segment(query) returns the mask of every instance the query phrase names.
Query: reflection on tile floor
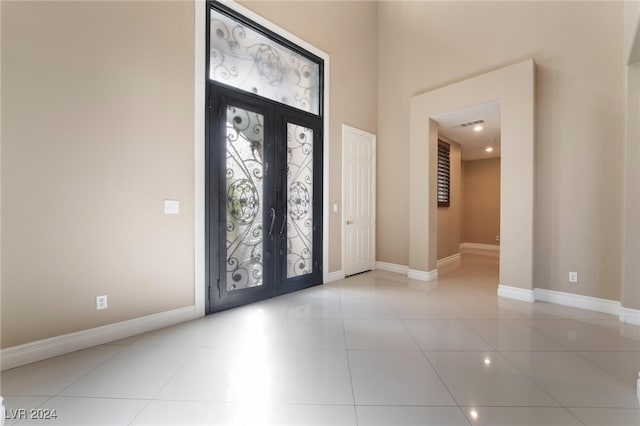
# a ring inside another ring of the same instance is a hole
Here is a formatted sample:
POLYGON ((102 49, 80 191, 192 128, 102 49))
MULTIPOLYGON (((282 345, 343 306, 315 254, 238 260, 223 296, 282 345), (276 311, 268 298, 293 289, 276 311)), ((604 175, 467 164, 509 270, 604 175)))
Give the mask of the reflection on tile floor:
POLYGON ((7 410, 6 424, 115 425, 577 425, 640 425, 640 407, 634 386, 640 366, 640 327, 620 323, 613 316, 543 303, 532 304, 497 298, 497 259, 464 254, 462 267, 444 274, 434 283, 421 283, 395 273, 376 271, 138 336, 2 372, 1 390, 7 410), (20 419, 20 409, 56 410, 57 418, 48 420, 20 419))

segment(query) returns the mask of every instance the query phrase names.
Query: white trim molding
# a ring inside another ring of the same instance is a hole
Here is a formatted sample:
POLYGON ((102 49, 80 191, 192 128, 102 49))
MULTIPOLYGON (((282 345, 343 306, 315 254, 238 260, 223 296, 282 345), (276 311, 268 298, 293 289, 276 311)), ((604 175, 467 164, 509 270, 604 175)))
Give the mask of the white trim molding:
POLYGON ((379 261, 376 261, 376 269, 387 271, 400 274, 407 275, 409 271, 408 266, 404 265, 397 264, 379 261))
POLYGON ((533 290, 526 289, 510 286, 500 284, 498 287, 498 296, 500 297, 518 300, 531 303, 535 302, 535 296, 533 290))
POLYGON ((604 299, 557 291, 537 288, 534 289, 535 300, 583 309, 610 314, 618 316, 621 308, 620 302, 604 299))
POLYGON ((483 255, 492 256, 499 256, 500 249, 500 245, 487 244, 464 242, 460 244, 460 253, 483 255))
POLYGON ((338 271, 329 272, 326 274, 326 278, 324 279, 323 283, 328 283, 337 281, 341 280, 345 278, 345 274, 342 270, 338 270, 338 271))
POLYGON ((426 282, 431 281, 438 279, 438 270, 426 271, 414 270, 405 265, 396 264, 387 262, 377 261, 376 264, 376 269, 383 270, 408 276, 408 278, 412 279, 426 282))
POLYGON ((622 307, 621 303, 617 301, 551 290, 538 288, 531 290, 515 287, 503 285, 498 285, 498 296, 532 303, 536 301, 545 302, 587 310, 609 314, 617 316, 620 322, 636 325, 640 325, 640 310, 622 307))
POLYGON ((456 267, 460 266, 461 260, 461 253, 457 253, 450 256, 437 260, 437 269, 439 270, 446 267, 456 267))
POLYGON ((640 326, 640 310, 628 308, 620 307, 620 313, 619 317, 620 321, 626 323, 640 326))
POLYGON ((435 280, 438 278, 438 273, 437 269, 430 271, 424 271, 409 269, 407 274, 408 278, 420 281, 427 282, 435 280))
POLYGON ((7 348, 0 351, 0 370, 5 370, 80 350, 122 339, 146 332, 166 327, 201 317, 198 306, 189 306, 116 323, 45 339, 7 348))
POLYGON ((205 266, 206 262, 205 245, 205 109, 205 66, 206 60, 205 56, 206 30, 206 1, 198 0, 194 2, 195 11, 194 50, 195 61, 194 72, 194 241, 195 245, 194 274, 194 301, 197 311, 201 316, 205 316, 205 266))
POLYGON ((376 264, 376 269, 382 270, 405 275, 412 279, 426 282, 431 281, 438 279, 438 270, 426 271, 414 270, 405 265, 396 264, 387 262, 377 261, 376 264))

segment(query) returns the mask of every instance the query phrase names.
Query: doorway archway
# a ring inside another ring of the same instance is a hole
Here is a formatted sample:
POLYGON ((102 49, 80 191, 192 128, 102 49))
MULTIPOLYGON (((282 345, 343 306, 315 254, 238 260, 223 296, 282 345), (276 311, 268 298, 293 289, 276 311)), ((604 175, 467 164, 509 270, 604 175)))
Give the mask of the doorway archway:
POLYGON ((501 218, 500 231, 501 239, 498 295, 533 302, 533 210, 534 176, 534 61, 531 59, 415 96, 411 99, 409 184, 411 193, 409 219, 409 278, 427 281, 437 278, 437 139, 438 133, 437 122, 431 118, 438 114, 476 104, 500 99, 502 107, 501 218))

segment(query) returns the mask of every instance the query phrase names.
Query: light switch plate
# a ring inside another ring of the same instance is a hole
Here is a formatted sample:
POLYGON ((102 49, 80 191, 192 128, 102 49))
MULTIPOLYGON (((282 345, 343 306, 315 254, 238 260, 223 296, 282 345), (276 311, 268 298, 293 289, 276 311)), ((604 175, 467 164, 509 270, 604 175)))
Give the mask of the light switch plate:
POLYGON ((177 200, 164 200, 164 213, 167 214, 179 214, 179 201, 177 200))

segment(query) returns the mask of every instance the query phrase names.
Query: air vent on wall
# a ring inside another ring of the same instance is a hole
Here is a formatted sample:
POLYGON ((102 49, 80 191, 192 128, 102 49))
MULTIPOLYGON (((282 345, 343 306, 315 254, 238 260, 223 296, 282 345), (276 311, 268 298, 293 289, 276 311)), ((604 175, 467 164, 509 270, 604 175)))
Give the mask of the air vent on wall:
POLYGON ((483 120, 476 120, 474 121, 462 123, 456 126, 457 127, 461 127, 463 128, 468 127, 472 127, 476 125, 485 123, 485 121, 483 120))

